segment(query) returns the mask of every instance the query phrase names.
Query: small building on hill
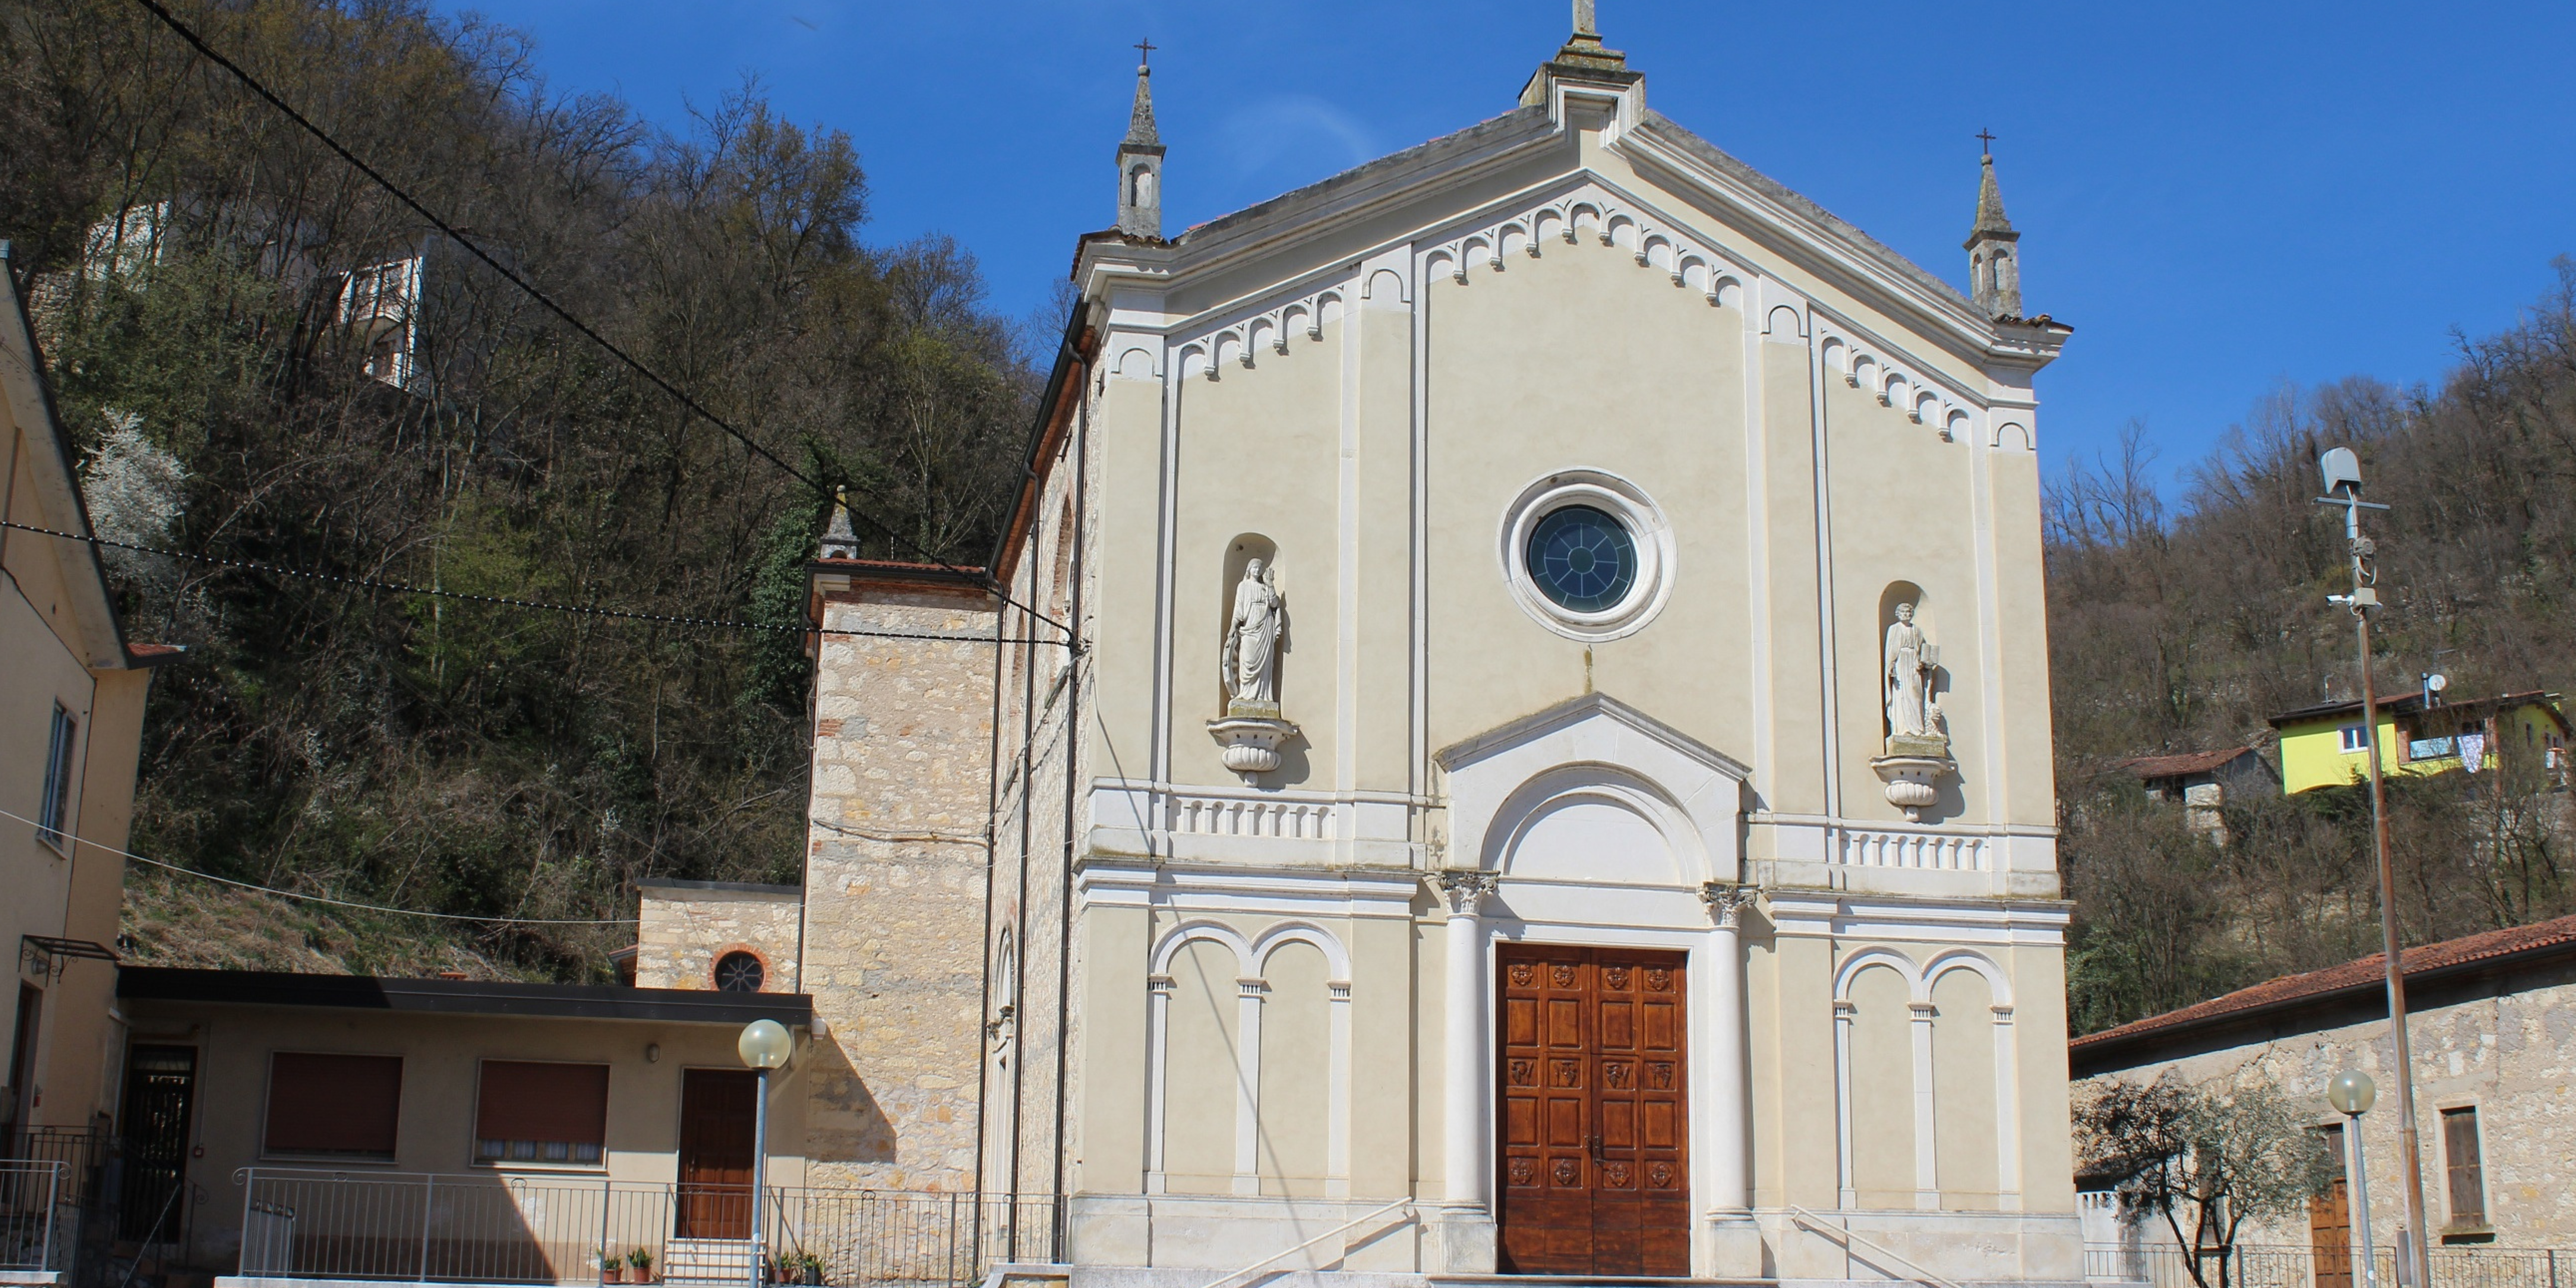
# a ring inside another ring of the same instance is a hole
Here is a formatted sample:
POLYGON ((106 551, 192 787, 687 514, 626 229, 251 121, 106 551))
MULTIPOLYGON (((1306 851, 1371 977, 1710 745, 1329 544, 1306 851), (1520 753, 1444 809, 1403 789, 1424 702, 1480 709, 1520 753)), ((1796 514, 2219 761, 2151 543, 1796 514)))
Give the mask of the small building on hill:
MULTIPOLYGON (((2563 782, 2567 771, 2567 747, 2576 736, 2555 692, 2527 691, 2487 698, 2429 703, 2421 692, 2380 700, 2377 709, 2383 775, 2426 775, 2458 770, 2479 773, 2499 758, 2526 756, 2563 782)), ((2276 715, 2268 722, 2279 732, 2282 786, 2290 793, 2350 784, 2367 776, 2367 739, 2359 701, 2325 703, 2276 715)))
POLYGON ((2224 846, 2228 839, 2223 810, 2230 802, 2281 794, 2281 776, 2256 748, 2241 746, 2221 750, 2129 758, 2114 765, 2140 780, 2151 798, 2180 804, 2184 808, 2187 826, 2224 846))
MULTIPOLYGON (((2576 1187, 2568 1184, 2576 1147, 2576 916, 2411 948, 2404 955, 2428 1216, 2436 1242, 2436 1282, 2447 1248, 2576 1248, 2576 1187)), ((2403 1176, 2383 959, 2375 955, 2328 969, 2278 978, 2205 1002, 2076 1039, 2068 1050, 2078 1098, 2114 1079, 2146 1084, 2165 1074, 2194 1085, 2269 1083, 2306 1109, 2352 1170, 2343 1119, 2323 1099, 2326 1081, 2342 1069, 2361 1069, 2381 1087, 2376 1108, 2361 1119, 2372 1201, 2371 1236, 2384 1262, 2402 1217, 2403 1176)), ((2298 1226, 2247 1233, 2244 1243, 2309 1248, 2326 1284, 2336 1264, 2349 1269, 2345 1240, 2354 1219, 2346 1180, 2339 1177, 2298 1226)))

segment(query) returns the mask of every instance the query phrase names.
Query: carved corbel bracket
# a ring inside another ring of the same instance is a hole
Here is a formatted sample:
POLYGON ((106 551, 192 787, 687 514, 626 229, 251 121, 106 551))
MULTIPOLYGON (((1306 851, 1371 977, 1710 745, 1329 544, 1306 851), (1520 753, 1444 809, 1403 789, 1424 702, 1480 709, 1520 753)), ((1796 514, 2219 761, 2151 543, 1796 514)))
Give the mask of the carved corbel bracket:
POLYGON ((1957 774, 1957 763, 1950 757, 1946 738, 1893 737, 1888 740, 1889 754, 1872 760, 1869 764, 1885 785, 1886 800, 1902 809, 1908 822, 1921 822, 1922 812, 1939 800, 1938 781, 1944 776, 1957 774))
POLYGON ((1221 745, 1223 762, 1227 768, 1250 780, 1253 775, 1276 770, 1282 764, 1279 747, 1299 733, 1298 725, 1278 718, 1276 704, 1230 703, 1228 717, 1207 722, 1208 731, 1221 745), (1257 705, 1266 709, 1267 714, 1247 714, 1246 709, 1257 705))

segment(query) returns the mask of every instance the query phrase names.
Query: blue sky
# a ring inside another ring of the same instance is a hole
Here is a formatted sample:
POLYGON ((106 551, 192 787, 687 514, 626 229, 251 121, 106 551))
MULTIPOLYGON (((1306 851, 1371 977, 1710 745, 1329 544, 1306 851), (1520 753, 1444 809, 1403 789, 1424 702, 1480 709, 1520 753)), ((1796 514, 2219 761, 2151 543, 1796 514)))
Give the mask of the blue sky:
MULTIPOLYGON (((2576 4, 1804 4, 1599 0, 1605 37, 1647 75, 1651 105, 1956 283, 1976 184, 1976 130, 1991 127, 2008 209, 2023 238, 2026 303, 2078 328, 2064 358, 2041 376, 2043 454, 2051 466, 2107 448, 2128 418, 2143 418, 2170 474, 2199 458, 2266 393, 2364 373, 2403 383, 2437 380, 2455 359, 2454 329, 2476 336, 2508 325, 2552 282, 2551 257, 2576 251, 2576 4)), ((1501 112, 1569 26, 1564 0, 1404 4, 1316 0, 1224 5, 1118 0, 922 4, 882 0, 516 0, 465 7, 532 34, 553 89, 615 91, 655 121, 676 125, 754 73, 790 119, 847 130, 871 174, 872 242, 946 231, 979 255, 1001 311, 1031 311, 1065 272, 1075 235, 1113 219, 1112 147, 1124 128, 1137 38, 1153 39, 1169 228, 1195 223, 1501 112)))

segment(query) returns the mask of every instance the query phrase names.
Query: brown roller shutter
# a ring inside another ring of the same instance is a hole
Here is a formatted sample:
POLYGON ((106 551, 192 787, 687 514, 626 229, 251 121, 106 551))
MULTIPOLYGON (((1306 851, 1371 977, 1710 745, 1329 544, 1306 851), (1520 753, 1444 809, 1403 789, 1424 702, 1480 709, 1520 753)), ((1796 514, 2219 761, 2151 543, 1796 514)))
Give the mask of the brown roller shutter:
POLYGON ((482 1062, 475 1137, 482 1140, 560 1142, 603 1146, 609 1070, 607 1065, 489 1060, 482 1062))
POLYGON ((272 1056, 265 1148, 271 1154, 351 1155, 390 1158, 395 1154, 402 1078, 402 1057, 362 1055, 278 1052, 272 1056))

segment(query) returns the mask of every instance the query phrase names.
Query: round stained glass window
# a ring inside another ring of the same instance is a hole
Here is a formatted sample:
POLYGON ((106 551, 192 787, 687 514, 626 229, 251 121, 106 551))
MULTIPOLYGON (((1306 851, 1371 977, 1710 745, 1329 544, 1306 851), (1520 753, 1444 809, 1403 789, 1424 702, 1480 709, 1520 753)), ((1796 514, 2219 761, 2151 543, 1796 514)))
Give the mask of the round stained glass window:
POLYGON ((1598 613, 1620 606, 1635 585, 1639 558, 1633 538, 1624 524, 1601 509, 1575 504, 1548 513, 1529 529, 1525 558, 1530 577, 1550 601, 1573 613, 1598 613))

